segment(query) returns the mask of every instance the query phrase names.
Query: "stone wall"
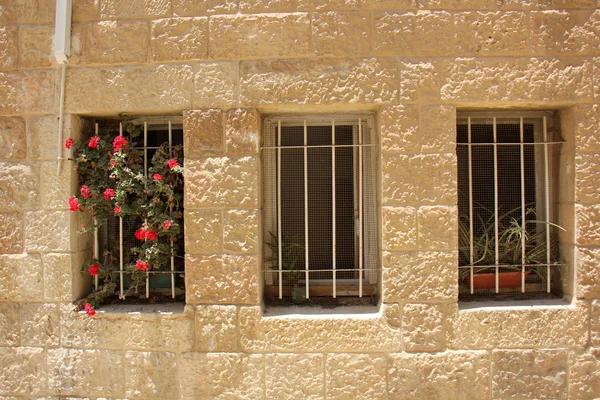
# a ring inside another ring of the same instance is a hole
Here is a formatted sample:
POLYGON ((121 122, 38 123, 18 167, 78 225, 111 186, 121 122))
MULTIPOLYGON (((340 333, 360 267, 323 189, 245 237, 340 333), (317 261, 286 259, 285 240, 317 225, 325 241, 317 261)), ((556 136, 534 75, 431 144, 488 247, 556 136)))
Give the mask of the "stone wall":
POLYGON ((76 177, 68 161, 57 162, 60 68, 52 58, 54 0, 9 0, 0 4, 0 399, 111 399, 298 398, 488 399, 513 398, 592 399, 600 394, 600 1, 593 0, 130 0, 74 0, 72 50, 66 75, 65 136, 79 137, 86 115, 114 116, 118 113, 183 115, 186 151, 186 303, 180 310, 151 305, 135 312, 107 307, 92 317, 72 311, 72 302, 85 294, 91 281, 79 269, 91 246, 89 238, 75 233, 86 214, 68 212, 66 198, 77 191, 76 177), (380 144, 380 206, 382 278, 382 305, 370 314, 264 315, 261 300, 260 164, 258 146, 262 116, 277 112, 309 113, 373 111, 380 144), (457 287, 455 119, 457 109, 558 109, 566 143, 561 157, 560 224, 568 229, 560 241, 567 262, 564 305, 498 304, 494 307, 459 308, 457 287))

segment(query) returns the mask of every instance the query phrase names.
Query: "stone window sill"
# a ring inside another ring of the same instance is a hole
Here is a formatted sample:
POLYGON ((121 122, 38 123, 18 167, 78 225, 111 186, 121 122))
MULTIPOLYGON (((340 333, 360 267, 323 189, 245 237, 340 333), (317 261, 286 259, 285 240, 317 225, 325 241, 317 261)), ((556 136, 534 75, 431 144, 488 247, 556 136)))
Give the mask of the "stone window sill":
POLYGON ((300 319, 379 319, 381 316, 381 306, 367 305, 365 306, 338 306, 334 308, 327 308, 316 306, 301 306, 265 307, 263 311, 263 318, 277 318, 300 319))
POLYGON ((573 305, 569 299, 564 298, 560 299, 548 299, 526 300, 504 301, 500 302, 496 301, 463 302, 459 302, 459 311, 478 311, 482 310, 489 311, 497 310, 501 311, 505 311, 509 309, 519 310, 528 309, 564 308, 572 307, 573 305))

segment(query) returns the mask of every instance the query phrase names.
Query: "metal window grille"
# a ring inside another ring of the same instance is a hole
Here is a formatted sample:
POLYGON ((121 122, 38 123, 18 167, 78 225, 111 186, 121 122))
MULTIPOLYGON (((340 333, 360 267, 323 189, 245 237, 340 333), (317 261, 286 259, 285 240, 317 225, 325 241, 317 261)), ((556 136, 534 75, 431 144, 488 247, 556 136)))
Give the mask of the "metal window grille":
POLYGON ((526 113, 460 113, 457 117, 458 203, 459 213, 459 295, 462 300, 491 298, 498 299, 522 299, 561 295, 560 268, 558 249, 558 230, 562 229, 556 223, 554 191, 559 147, 562 142, 558 124, 553 123, 553 114, 546 112, 530 112, 526 113))
POLYGON ((337 299, 337 304, 344 303, 340 298, 356 297, 368 301, 377 301, 379 271, 376 218, 376 150, 372 115, 353 116, 285 117, 274 116, 265 119, 261 152, 263 167, 263 184, 264 238, 263 269, 265 280, 265 298, 271 303, 285 303, 291 299, 295 302, 337 299))

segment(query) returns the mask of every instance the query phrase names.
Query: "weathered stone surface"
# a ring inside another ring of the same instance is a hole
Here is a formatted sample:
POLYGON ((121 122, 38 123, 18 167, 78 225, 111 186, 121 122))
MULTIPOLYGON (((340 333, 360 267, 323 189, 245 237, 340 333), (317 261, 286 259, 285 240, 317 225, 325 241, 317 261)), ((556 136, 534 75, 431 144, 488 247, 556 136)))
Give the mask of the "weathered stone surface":
POLYGON ((24 246, 24 230, 23 217, 22 213, 0 213, 0 254, 18 254, 23 252, 24 246))
POLYGON ((298 9, 303 10, 317 10, 321 11, 328 10, 351 10, 355 9, 359 7, 359 0, 332 0, 325 2, 318 0, 297 0, 297 5, 298 9))
POLYGON ((100 113, 137 112, 150 113, 154 110, 162 112, 173 111, 189 108, 192 95, 193 79, 192 68, 187 65, 158 65, 148 68, 101 68, 69 69, 67 72, 65 108, 74 113, 100 113), (103 88, 101 95, 89 95, 96 92, 98 87, 103 88))
POLYGON ((177 358, 176 354, 168 352, 134 352, 130 351, 125 353, 125 377, 126 399, 151 399, 162 400, 179 399, 179 388, 177 368, 177 358))
POLYGON ((591 345, 596 347, 600 347, 600 300, 594 299, 591 303, 590 328, 590 341, 591 345))
POLYGON ((530 43, 529 14, 524 12, 467 12, 455 14, 454 25, 457 36, 457 47, 460 54, 469 55, 496 56, 503 56, 530 55, 530 43))
POLYGON ((239 4, 240 12, 245 13, 275 12, 282 12, 295 10, 296 6, 296 0, 240 0, 239 4))
POLYGON ((55 347, 59 345, 59 340, 60 318, 58 305, 53 303, 25 303, 21 305, 21 337, 22 345, 36 347, 55 347))
POLYGON ((196 0, 172 0, 173 11, 174 15, 181 16, 196 16, 210 14, 223 14, 236 13, 238 10, 238 1, 234 0, 208 0, 200 2, 196 0))
POLYGON ((169 15, 171 11, 171 5, 169 0, 130 0, 125 2, 118 0, 102 0, 101 5, 101 17, 106 19, 123 18, 133 19, 144 18, 161 17, 169 15))
POLYGON ((125 374, 123 353, 119 351, 71 349, 60 348, 48 350, 48 384, 52 393, 61 395, 123 397, 125 396, 125 374))
POLYGON ((575 155, 575 189, 576 201, 579 203, 598 203, 600 196, 600 185, 597 184, 600 180, 600 161, 598 158, 598 153, 594 152, 587 153, 579 152, 575 155))
MULTIPOLYGON (((25 121, 28 144, 28 158, 34 160, 51 160, 56 161, 57 158, 56 137, 58 129, 58 116, 55 114, 52 115, 28 117, 25 121)), ((65 115, 63 127, 63 136, 65 140, 68 137, 78 138, 78 132, 71 128, 72 120, 69 115, 65 115)), ((62 168, 72 170, 74 165, 67 161, 62 168)), ((64 159, 67 160, 71 152, 64 149, 63 154, 64 159)), ((53 169, 56 173, 56 163, 53 169)))
POLYGON ((152 21, 151 30, 151 40, 150 42, 153 61, 191 60, 208 58, 208 18, 170 18, 168 19, 160 19, 152 21))
POLYGON ((324 373, 323 360, 324 356, 321 354, 269 354, 265 356, 265 376, 266 398, 271 399, 289 399, 293 398, 316 399, 324 399, 324 383, 322 378, 324 373))
POLYGON ((19 65, 23 67, 48 67, 52 65, 52 42, 54 34, 54 26, 21 26, 19 29, 19 40, 18 44, 19 52, 19 65))
POLYGON ((377 10, 388 10, 395 9, 393 10, 416 9, 417 7, 417 0, 363 0, 361 3, 365 8, 377 10))
POLYGON ((42 259, 44 279, 44 299, 47 301, 70 301, 75 300, 72 287, 72 273, 76 275, 80 274, 79 270, 80 266, 71 258, 71 254, 51 253, 42 255, 42 259))
MULTIPOLYGON (((498 2, 491 0, 417 0, 418 8, 429 9, 448 9, 452 10, 473 9, 488 9, 497 7, 498 2)), ((527 2, 530 0, 519 0, 519 2, 527 2)), ((504 0, 504 2, 509 2, 513 0, 504 0)))
POLYGON ((15 160, 24 159, 27 154, 27 146, 25 126, 25 122, 23 118, 17 117, 0 117, 0 159, 10 159, 15 160))
POLYGON ((0 346, 21 346, 20 335, 20 307, 18 303, 0 303, 0 346))
POLYGON ((417 352, 424 351, 428 352, 444 350, 445 346, 444 315, 444 306, 433 304, 407 304, 403 306, 402 315, 402 326, 404 349, 409 352, 417 352))
POLYGON ((600 349, 593 348, 588 350, 578 350, 572 351, 569 355, 569 373, 568 398, 577 399, 595 399, 600 391, 600 349))
POLYGON ((28 252, 37 252, 68 251, 70 248, 70 231, 69 233, 70 220, 68 211, 33 211, 26 213, 25 221, 26 227, 26 233, 25 237, 26 241, 25 247, 28 252))
POLYGON ((256 109, 231 109, 226 112, 226 153, 230 156, 240 156, 257 154, 259 148, 260 134, 260 115, 256 109))
POLYGON ((402 326, 402 308, 401 304, 393 303, 387 303, 382 306, 383 310, 383 314, 389 326, 396 329, 400 329, 402 326))
POLYGON ((445 205, 456 204, 456 161, 453 154, 418 154, 410 156, 400 155, 382 155, 382 205, 400 205, 447 204, 445 205), (426 165, 430 168, 422 168, 426 165))
POLYGON ((319 352, 323 351, 334 352, 373 352, 400 351, 402 344, 400 331, 387 324, 387 319, 379 314, 354 316, 350 315, 330 316, 280 317, 263 317, 260 307, 239 307, 240 342, 244 352, 319 352))
POLYGON ((100 18, 100 0, 80 0, 72 3, 72 22, 85 22, 99 20, 100 18))
POLYGON ((593 298, 600 298, 600 282, 598 282, 598 276, 600 276, 600 249, 596 248, 591 249, 587 248, 578 247, 576 258, 578 262, 577 269, 577 297, 590 299, 593 298))
POLYGON ((0 393, 7 395, 42 395, 47 393, 48 389, 48 369, 46 366, 46 351, 41 348, 22 347, 16 348, 8 348, 0 347, 0 371, 1 376, 0 383, 0 393))
POLYGON ((454 37, 451 13, 445 12, 439 12, 420 11, 414 12, 393 13, 389 12, 377 13, 373 14, 374 24, 374 35, 373 40, 375 45, 374 50, 375 54, 383 56, 396 56, 400 54, 404 56, 442 56, 449 55, 454 48, 454 37))
POLYGON ((441 75, 439 70, 438 63, 432 60, 422 60, 424 61, 404 62, 400 62, 400 100, 403 102, 423 102, 430 103, 432 102, 439 103, 441 86, 441 75))
POLYGON ((578 151, 585 151, 596 152, 600 151, 600 136, 596 134, 600 125, 600 104, 574 106, 575 122, 575 137, 576 147, 578 151))
POLYGON ((259 222, 257 210, 229 210, 224 212, 223 229, 223 246, 225 251, 237 253, 258 253, 259 249, 258 241, 259 233, 259 222))
POLYGON ((447 316, 448 347, 458 349, 528 348, 543 348, 584 346, 588 339, 587 318, 588 308, 579 302, 577 307, 567 306, 539 307, 493 307, 456 311, 447 316))
POLYGON ((222 219, 220 210, 202 210, 202 211, 185 212, 185 241, 186 253, 191 254, 211 254, 221 252, 222 248, 222 219))
POLYGON ((180 365, 181 399, 196 399, 233 398, 243 400, 251 400, 263 398, 264 392, 264 356, 257 354, 249 355, 238 353, 185 353, 180 356, 180 365))
POLYGON ((576 222, 576 238, 577 244, 596 246, 600 245, 600 231, 597 226, 600 226, 600 205, 583 205, 575 204, 576 222))
POLYGON ((590 62, 586 60, 576 59, 519 58, 511 59, 460 58, 447 61, 442 74, 444 78, 441 90, 442 100, 481 105, 483 101, 488 105, 494 105, 499 106, 520 101, 534 101, 547 103, 571 101, 584 101, 592 98, 592 84, 591 80, 592 66, 590 62))
POLYGON ((102 21, 88 26, 86 30, 83 47, 84 51, 84 59, 86 63, 97 64, 106 64, 136 62, 147 62, 150 44, 150 26, 148 22, 132 21, 102 21))
MULTIPOLYGON (((595 102, 599 102, 600 100, 600 83, 595 80, 594 79, 594 84, 593 93, 595 101, 595 102)), ((596 58, 594 58, 593 71, 593 75, 596 76, 599 74, 600 70, 600 57, 596 58)))
POLYGON ((11 211, 12 210, 21 210, 36 207, 38 200, 39 181, 38 172, 38 168, 34 165, 0 162, 0 209, 11 211))
POLYGON ((370 103, 395 102, 398 94, 398 79, 396 66, 392 61, 372 59, 348 60, 321 60, 259 61, 241 62, 240 67, 241 101, 242 105, 252 105, 280 103, 303 104, 370 103))
POLYGON ((521 349, 517 350, 496 350, 492 352, 492 389, 494 398, 546 398, 559 399, 566 398, 568 367, 568 353, 564 350, 538 350, 521 349))
POLYGON ((237 102, 238 94, 237 84, 238 68, 236 63, 223 63, 196 64, 194 68, 194 84, 192 105, 196 108, 207 108, 222 107, 226 108, 237 102))
POLYGON ((221 351, 232 352, 238 350, 238 312, 236 306, 205 305, 196 306, 195 321, 195 341, 194 350, 208 352, 221 351))
POLYGON ((453 250, 457 248, 458 239, 456 230, 457 222, 457 206, 432 206, 430 207, 420 207, 417 214, 418 236, 417 244, 419 249, 424 250, 453 250))
POLYGON ((456 400, 463 399, 484 400, 490 398, 490 362, 488 353, 482 351, 464 352, 448 352, 432 353, 434 354, 391 354, 391 367, 388 372, 390 398, 397 399, 449 399, 456 400))
POLYGON ((389 251, 397 251, 414 250, 417 246, 417 209, 413 207, 382 207, 382 222, 383 238, 382 249, 389 251))
POLYGON ((326 398, 347 398, 376 399, 387 398, 387 391, 386 378, 389 361, 388 357, 384 355, 356 354, 345 354, 327 354, 326 359, 326 398))
POLYGON ((60 175, 57 176, 57 162, 43 162, 39 164, 40 168, 40 181, 41 203, 45 209, 50 210, 66 209, 68 206, 68 199, 71 188, 77 179, 73 173, 73 164, 68 160, 62 164, 60 175))
POLYGON ((186 304, 256 304, 260 303, 259 294, 259 270, 257 256, 214 255, 208 256, 188 256, 186 262, 186 304))
POLYGON ((455 152, 456 132, 456 109, 452 106, 430 105, 432 106, 423 106, 419 108, 419 134, 421 142, 421 153, 451 153, 455 152))
POLYGON ((457 252, 442 252, 432 251, 428 252, 384 253, 383 262, 383 280, 384 302, 393 302, 441 300, 456 299, 458 294, 457 277, 457 252))
POLYGON ((277 14, 227 15, 211 17, 210 24, 210 32, 209 53, 212 58, 223 58, 278 57, 307 55, 310 50, 310 19, 306 13, 275 13, 277 14))
POLYGON ((532 46, 535 54, 544 55, 600 55, 600 10, 575 11, 571 10, 549 10, 545 11, 532 13, 532 32, 537 33, 532 38, 532 46))
POLYGON ((395 152, 405 154, 410 154, 419 153, 421 146, 421 142, 419 132, 419 116, 418 107, 401 105, 399 106, 393 106, 382 108, 381 117, 381 151, 385 153, 391 153, 395 152))
POLYGON ((322 13, 313 13, 312 18, 312 36, 314 53, 320 56, 330 56, 347 57, 367 56, 371 54, 371 17, 370 13, 364 12, 324 12, 322 13))
POLYGON ((0 302, 36 302, 43 298, 43 291, 42 268, 40 257, 37 255, 25 255, 4 255, 0 256, 0 302))
POLYGON ((50 70, 26 70, 22 71, 0 72, 0 98, 3 99, 0 105, 0 114, 13 114, 34 112, 39 113, 48 113, 53 112, 54 88, 54 73, 50 70))
POLYGON ((186 161, 186 168, 184 172, 186 181, 185 208, 190 209, 218 207, 257 207, 258 201, 258 157, 233 158, 217 157, 186 161))
POLYGON ((0 68, 11 68, 16 66, 18 58, 18 26, 2 26, 0 29, 0 68))
POLYGON ((186 159, 204 157, 223 154, 224 150, 223 116, 220 109, 207 109, 205 110, 195 110, 185 111, 183 120, 184 138, 184 147, 186 150, 186 159))
POLYGON ((2 13, 0 13, 0 24, 52 24, 55 12, 55 2, 51 0, 12 0, 5 2, 2 7, 2 13))

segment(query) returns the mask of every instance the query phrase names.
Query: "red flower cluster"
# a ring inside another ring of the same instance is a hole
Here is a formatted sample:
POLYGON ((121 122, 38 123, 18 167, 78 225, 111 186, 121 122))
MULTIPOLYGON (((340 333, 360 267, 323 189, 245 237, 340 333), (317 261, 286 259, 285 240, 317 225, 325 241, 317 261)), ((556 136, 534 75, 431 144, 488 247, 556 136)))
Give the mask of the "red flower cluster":
POLYGON ((153 176, 154 179, 157 180, 162 180, 162 175, 158 174, 159 173, 154 173, 153 176))
POLYGON ((167 230, 171 227, 172 221, 173 220, 165 220, 163 224, 163 228, 167 230))
POLYGON ((158 237, 156 230, 151 230, 147 232, 147 236, 146 236, 148 240, 156 240, 158 237))
POLYGON ((158 238, 158 236, 156 230, 148 230, 142 227, 138 229, 137 229, 134 235, 139 240, 145 240, 143 239, 154 240, 158 238))
POLYGON ((114 198, 115 194, 115 190, 111 188, 107 188, 104 192, 104 198, 105 200, 109 200, 113 198, 114 198))
POLYGON ((147 271, 148 269, 149 262, 147 261, 143 261, 138 259, 136 262, 136 268, 143 271, 147 271))
POLYGON ((82 197, 87 198, 91 197, 90 196, 90 190, 89 186, 85 185, 82 185, 80 189, 80 193, 82 197))
POLYGON ((113 141, 113 145, 114 151, 115 153, 120 151, 127 143, 127 141, 124 137, 119 135, 118 137, 117 135, 113 141))
POLYGON ((70 137, 66 139, 64 144, 66 149, 70 149, 75 142, 73 138, 70 137))
POLYGON ((171 158, 173 159, 168 160, 167 165, 168 163, 169 168, 171 168, 171 169, 179 165, 176 159, 175 158, 171 158))
POLYGON ((114 210, 115 213, 120 213, 121 209, 119 205, 115 205, 114 210))
POLYGON ((97 148, 99 144, 100 140, 100 137, 98 136, 95 136, 91 137, 88 143, 88 147, 93 148, 97 148))
POLYGON ((78 199, 77 200, 76 196, 72 195, 73 196, 70 196, 68 201, 70 210, 73 211, 81 210, 80 209, 80 207, 78 199))
POLYGON ((93 316, 97 313, 96 312, 94 308, 90 303, 86 303, 85 306, 85 310, 87 315, 92 316, 93 316))
POLYGON ((116 161, 112 160, 111 159, 110 164, 112 167, 116 166, 116 161))
POLYGON ((91 275, 95 276, 99 274, 98 273, 100 269, 100 265, 96 263, 89 265, 88 271, 91 275))

